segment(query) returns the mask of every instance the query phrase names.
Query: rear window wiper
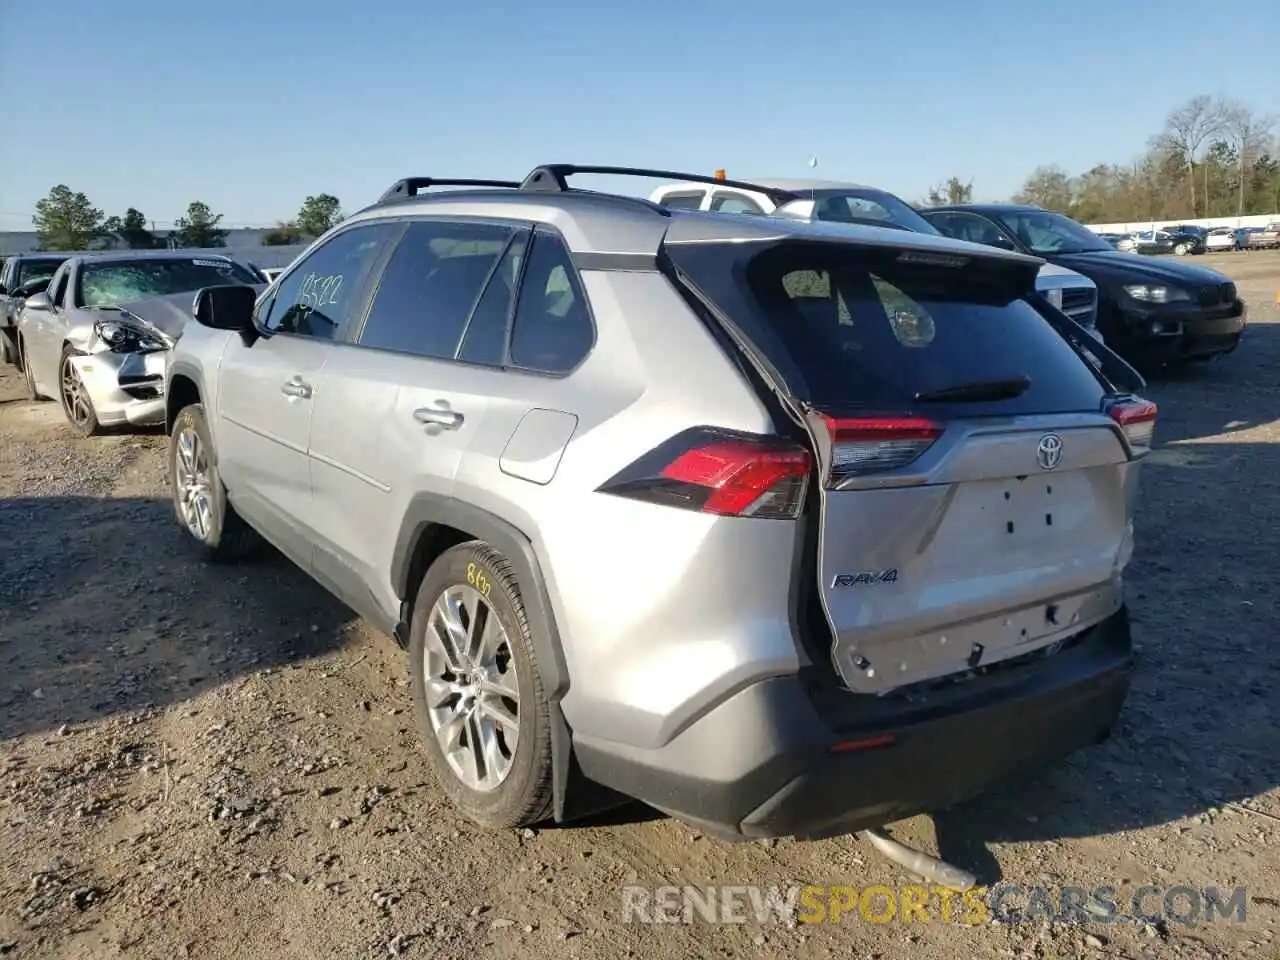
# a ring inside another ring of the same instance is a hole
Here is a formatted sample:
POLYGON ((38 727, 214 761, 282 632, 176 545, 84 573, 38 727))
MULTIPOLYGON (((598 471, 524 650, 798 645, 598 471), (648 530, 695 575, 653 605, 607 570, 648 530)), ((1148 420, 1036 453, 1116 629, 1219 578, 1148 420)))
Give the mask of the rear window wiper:
POLYGON ((1028 390, 1032 382, 1030 378, 1024 375, 1012 378, 970 382, 931 391, 917 392, 913 399, 918 402, 972 402, 995 401, 1015 398, 1028 390))

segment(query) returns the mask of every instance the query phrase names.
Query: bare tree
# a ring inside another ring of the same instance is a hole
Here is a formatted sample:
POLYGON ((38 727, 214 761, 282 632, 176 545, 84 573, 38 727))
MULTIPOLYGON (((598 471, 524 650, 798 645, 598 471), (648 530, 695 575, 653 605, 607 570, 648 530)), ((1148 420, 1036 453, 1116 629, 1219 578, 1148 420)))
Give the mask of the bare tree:
POLYGON ((1246 171, 1266 149, 1275 121, 1274 117, 1267 115, 1256 115, 1244 105, 1226 101, 1222 106, 1223 130, 1235 152, 1238 166, 1238 195, 1237 216, 1243 216, 1245 197, 1246 171))
POLYGON ((1157 146, 1171 155, 1177 157, 1187 170, 1192 216, 1196 216, 1195 162, 1201 148, 1216 134, 1222 131, 1225 121, 1223 106, 1221 102, 1207 95, 1199 95, 1191 99, 1167 116, 1164 130, 1156 139, 1157 146))

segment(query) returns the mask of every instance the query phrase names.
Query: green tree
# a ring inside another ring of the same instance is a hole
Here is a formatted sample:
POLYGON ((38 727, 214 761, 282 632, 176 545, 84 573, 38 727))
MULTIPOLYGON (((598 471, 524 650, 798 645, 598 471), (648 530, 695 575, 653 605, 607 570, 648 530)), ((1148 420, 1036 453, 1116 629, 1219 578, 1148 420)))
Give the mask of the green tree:
POLYGON ((295 222, 278 222, 276 226, 262 235, 260 243, 265 246, 284 246, 302 243, 305 239, 304 235, 295 222))
POLYGON ((131 249, 154 249, 158 243, 157 239, 147 227, 147 221, 145 215, 135 208, 129 207, 123 219, 114 216, 107 219, 104 226, 105 231, 118 237, 131 249))
POLYGON ((218 227, 223 218, 222 214, 214 215, 208 206, 200 200, 190 203, 185 217, 178 219, 175 223, 175 229, 171 235, 178 247, 197 248, 206 248, 225 247, 227 231, 218 227))
POLYGON ((965 182, 952 175, 945 183, 931 187, 927 195, 924 205, 929 206, 938 206, 946 204, 972 203, 973 195, 973 185, 972 180, 965 182))
POLYGON ((83 192, 74 192, 63 183, 51 188, 47 197, 37 202, 32 222, 38 234, 38 247, 43 250, 72 251, 88 249, 104 238, 104 216, 102 211, 94 207, 83 192))
POLYGON ((326 193, 315 196, 308 196, 304 201, 295 221, 297 228, 307 237, 313 238, 321 235, 342 220, 339 198, 326 193))
POLYGON ((1070 177, 1064 170, 1054 165, 1037 167, 1013 199, 1017 203, 1030 204, 1070 215, 1073 210, 1075 198, 1075 189, 1070 177))

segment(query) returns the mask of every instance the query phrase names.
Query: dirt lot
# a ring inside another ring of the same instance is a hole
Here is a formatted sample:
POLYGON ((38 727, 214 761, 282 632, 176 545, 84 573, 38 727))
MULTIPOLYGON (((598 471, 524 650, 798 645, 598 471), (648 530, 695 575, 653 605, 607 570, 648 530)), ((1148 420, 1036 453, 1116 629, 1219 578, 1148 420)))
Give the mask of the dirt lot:
POLYGON ((982 882, 1123 888, 1138 886, 1248 888, 1246 923, 1053 923, 1014 916, 981 925, 870 923, 853 913, 840 925, 622 923, 623 884, 907 884, 915 881, 854 837, 822 842, 725 845, 636 807, 587 825, 508 833, 483 832, 456 818, 431 780, 412 725, 403 656, 283 560, 217 570, 194 564, 171 517, 159 434, 74 440, 55 403, 26 403, 11 368, 0 375, 0 954, 16 957, 225 957, 254 958, 547 956, 660 958, 797 954, 809 957, 1280 957, 1280 647, 1276 640, 1280 510, 1280 254, 1206 257, 1234 275, 1251 305, 1252 325, 1238 354, 1148 390, 1162 407, 1158 450, 1145 468, 1138 548, 1129 583, 1141 664, 1122 725, 1112 740, 1060 767, 958 809, 893 825, 893 834, 978 872, 982 882))

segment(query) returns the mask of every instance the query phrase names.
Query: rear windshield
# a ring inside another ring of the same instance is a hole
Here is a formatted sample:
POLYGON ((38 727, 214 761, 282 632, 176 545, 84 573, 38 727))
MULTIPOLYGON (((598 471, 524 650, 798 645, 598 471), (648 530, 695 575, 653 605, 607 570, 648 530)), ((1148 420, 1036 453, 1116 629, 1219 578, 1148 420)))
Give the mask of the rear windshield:
POLYGON ((673 261, 689 282, 722 311, 777 370, 791 395, 825 409, 921 410, 943 415, 1002 415, 1097 410, 1105 390, 1098 376, 1020 293, 1033 281, 1034 271, 1019 279, 1007 271, 901 262, 897 250, 867 251, 841 244, 785 240, 762 249, 730 244, 683 244, 667 247, 673 261), (917 400, 917 396, 960 386, 1028 377, 1031 385, 1018 397, 947 405, 917 400))
POLYGON ((842 193, 818 197, 815 202, 814 219, 826 222, 856 223, 898 228, 937 236, 941 232, 904 201, 891 194, 873 190, 850 190, 842 193))
POLYGON ((141 258, 129 261, 114 260, 100 263, 87 262, 81 265, 76 302, 85 308, 118 305, 135 300, 199 290, 203 287, 230 284, 258 285, 262 281, 246 268, 233 262, 210 258, 141 258))

